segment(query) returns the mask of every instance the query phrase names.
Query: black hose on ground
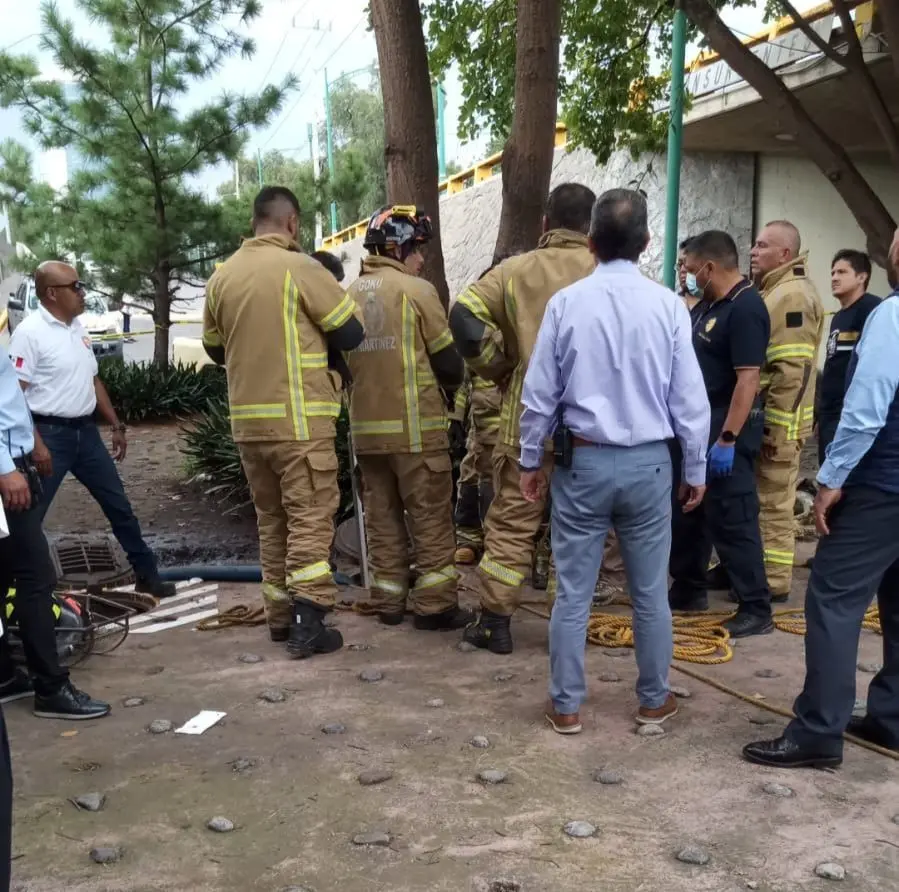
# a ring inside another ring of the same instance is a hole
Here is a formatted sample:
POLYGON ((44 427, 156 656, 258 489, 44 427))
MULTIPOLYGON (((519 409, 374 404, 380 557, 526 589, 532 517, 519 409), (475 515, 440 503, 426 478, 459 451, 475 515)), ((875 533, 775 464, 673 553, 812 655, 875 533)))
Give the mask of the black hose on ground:
MULTIPOLYGON (((159 574, 164 581, 183 581, 195 578, 211 582, 254 583, 261 583, 262 579, 261 567, 257 564, 237 564, 231 565, 211 564, 205 565, 198 564, 171 567, 160 569, 159 574)), ((336 569, 333 573, 335 583, 341 587, 357 584, 357 580, 336 569)))

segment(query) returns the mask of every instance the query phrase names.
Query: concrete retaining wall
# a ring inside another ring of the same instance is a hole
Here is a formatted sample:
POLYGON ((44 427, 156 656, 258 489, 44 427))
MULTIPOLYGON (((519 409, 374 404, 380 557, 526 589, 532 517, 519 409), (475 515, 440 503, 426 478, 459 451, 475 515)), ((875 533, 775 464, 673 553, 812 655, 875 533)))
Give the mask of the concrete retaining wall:
MULTIPOLYGON (((748 255, 752 233, 754 164, 751 154, 685 154, 681 177, 681 209, 679 230, 682 236, 711 228, 724 229, 734 237, 740 251, 741 265, 748 268, 748 255)), ((454 195, 443 196, 441 203, 442 239, 450 294, 454 296, 488 266, 497 234, 501 207, 501 178, 497 176, 454 195)), ((642 188, 648 195, 652 239, 643 264, 647 273, 660 279, 663 257, 666 177, 664 156, 645 156, 635 161, 628 152, 617 152, 604 167, 597 165, 594 156, 585 150, 568 151, 560 147, 555 154, 551 185, 573 180, 587 185, 598 194, 609 188, 629 186, 642 188)), ((360 238, 340 246, 348 276, 343 284, 347 286, 358 276, 359 262, 364 253, 360 238)))

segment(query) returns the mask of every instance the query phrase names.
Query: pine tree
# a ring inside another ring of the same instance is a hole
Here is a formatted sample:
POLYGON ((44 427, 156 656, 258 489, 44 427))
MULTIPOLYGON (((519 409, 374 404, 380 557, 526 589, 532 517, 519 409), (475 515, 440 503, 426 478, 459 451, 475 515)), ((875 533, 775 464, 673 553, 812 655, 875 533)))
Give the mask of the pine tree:
POLYGON ((43 43, 70 84, 43 79, 33 59, 0 52, 0 105, 21 109, 26 125, 44 148, 67 148, 84 158, 84 166, 58 195, 35 181, 22 161, 21 148, 7 143, 1 149, 0 198, 9 201, 13 225, 39 243, 28 245, 39 259, 62 252, 89 259, 93 273, 110 293, 130 295, 151 305, 156 328, 154 362, 168 363, 170 311, 180 285, 214 259, 233 250, 246 221, 239 221, 229 202, 209 201, 197 186, 195 177, 209 166, 238 158, 250 129, 264 126, 296 84, 292 76, 253 95, 226 93, 200 107, 187 102, 192 88, 213 76, 231 55, 252 56, 255 48, 244 27, 261 12, 260 0, 76 0, 78 7, 106 37, 96 45, 48 1, 42 6, 43 43))

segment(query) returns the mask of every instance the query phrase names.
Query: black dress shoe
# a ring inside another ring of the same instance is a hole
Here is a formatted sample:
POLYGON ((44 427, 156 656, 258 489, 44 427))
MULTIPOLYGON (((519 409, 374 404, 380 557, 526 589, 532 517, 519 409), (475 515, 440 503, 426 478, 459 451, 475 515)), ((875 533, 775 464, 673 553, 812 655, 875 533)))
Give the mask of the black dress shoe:
POLYGON ((770 616, 759 616, 754 614, 738 612, 734 617, 722 624, 732 638, 737 639, 757 635, 770 634, 774 629, 773 621, 770 616))
POLYGON ((899 743, 888 732, 883 729, 867 715, 862 717, 852 716, 846 729, 847 733, 883 748, 899 752, 899 743))
POLYGON ((466 627, 475 620, 474 611, 457 605, 439 613, 426 615, 415 615, 413 623, 416 630, 437 631, 458 630, 466 627))
POLYGON ((743 758, 752 763, 772 767, 795 768, 805 767, 818 768, 835 768, 842 764, 842 755, 830 755, 803 748, 786 737, 782 736, 776 740, 762 741, 748 744, 743 749, 743 758))
POLYGON ((162 599, 174 596, 176 593, 176 587, 174 582, 167 582, 162 580, 157 573, 149 576, 138 576, 135 585, 135 592, 150 594, 157 598, 162 599))
POLYGON ((38 717, 68 720, 87 720, 99 718, 108 715, 111 709, 109 704, 92 698, 87 694, 79 690, 67 681, 60 690, 50 695, 35 695, 34 706, 34 715, 38 717))
POLYGON ((707 594, 703 593, 699 594, 687 595, 676 592, 672 589, 669 593, 669 606, 672 611, 683 613, 702 613, 708 611, 709 607, 707 594))
POLYGON ((0 684, 0 704, 5 704, 29 697, 34 696, 34 688, 31 680, 28 674, 24 669, 17 667, 14 674, 11 678, 0 684))

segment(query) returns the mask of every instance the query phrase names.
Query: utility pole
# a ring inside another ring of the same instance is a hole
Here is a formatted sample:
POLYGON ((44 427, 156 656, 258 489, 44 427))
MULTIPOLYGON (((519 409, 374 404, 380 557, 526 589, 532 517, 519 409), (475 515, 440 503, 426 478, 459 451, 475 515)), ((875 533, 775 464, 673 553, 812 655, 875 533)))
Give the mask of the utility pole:
POLYGON ((446 145, 445 122, 445 110, 446 96, 445 89, 441 81, 436 84, 436 117, 438 168, 438 177, 439 181, 443 181, 446 177, 446 145))
POLYGON ((684 76, 686 33, 686 17, 680 0, 675 0, 672 39, 670 118, 667 149, 667 182, 663 279, 666 286, 674 290, 676 283, 676 273, 675 268, 678 246, 679 207, 684 94, 684 76))
POLYGON ((263 165, 262 158, 261 149, 257 149, 257 170, 258 184, 261 188, 263 185, 263 165))
POLYGON ((234 163, 234 183, 235 197, 240 198, 239 166, 239 161, 235 160, 234 163))
MULTIPOLYGON (((327 159, 330 187, 333 191, 335 173, 333 153, 333 133, 329 83, 327 69, 324 69, 325 89, 326 140, 327 159)), ((337 208, 336 201, 332 200, 330 204, 331 235, 337 233, 337 208)))
MULTIPOLYGON (((313 123, 308 124, 308 135, 310 154, 310 158, 312 162, 314 182, 317 190, 318 189, 321 176, 319 150, 319 142, 318 138, 319 128, 318 119, 316 113, 313 123)), ((316 249, 321 246, 323 239, 323 222, 321 213, 316 210, 315 219, 315 227, 314 242, 316 249)))

